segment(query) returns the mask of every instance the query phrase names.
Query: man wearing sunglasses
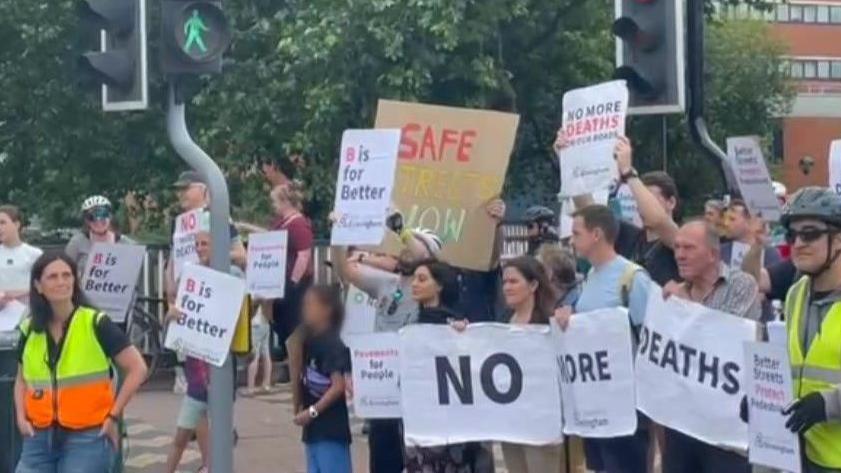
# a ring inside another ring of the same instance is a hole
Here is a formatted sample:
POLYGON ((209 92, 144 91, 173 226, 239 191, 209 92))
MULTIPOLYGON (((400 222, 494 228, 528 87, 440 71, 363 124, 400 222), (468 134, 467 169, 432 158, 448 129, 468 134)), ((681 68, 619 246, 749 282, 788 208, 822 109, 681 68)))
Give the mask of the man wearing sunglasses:
POLYGON ((786 427, 801 436, 805 456, 803 471, 808 473, 841 472, 841 197, 827 188, 806 187, 793 196, 783 214, 782 223, 786 230, 786 240, 792 247, 792 261, 802 277, 789 289, 784 306, 788 337, 789 354, 794 380, 795 401, 782 413, 787 417, 786 427))
POLYGON ((119 233, 112 224, 113 208, 109 199, 101 195, 93 195, 84 200, 81 207, 83 218, 83 227, 81 231, 73 236, 65 248, 65 253, 77 263, 80 273, 84 271, 87 259, 94 243, 111 243, 134 244, 133 240, 119 233))

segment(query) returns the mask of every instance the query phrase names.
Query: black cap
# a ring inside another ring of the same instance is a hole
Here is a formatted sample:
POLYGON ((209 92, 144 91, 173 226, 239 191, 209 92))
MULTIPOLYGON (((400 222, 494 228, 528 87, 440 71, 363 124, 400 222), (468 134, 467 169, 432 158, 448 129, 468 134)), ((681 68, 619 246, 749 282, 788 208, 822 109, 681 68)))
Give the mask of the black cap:
POLYGON ((176 182, 172 185, 175 187, 181 187, 179 188, 187 187, 193 184, 202 184, 206 185, 205 181, 201 174, 196 171, 190 170, 181 173, 176 182))

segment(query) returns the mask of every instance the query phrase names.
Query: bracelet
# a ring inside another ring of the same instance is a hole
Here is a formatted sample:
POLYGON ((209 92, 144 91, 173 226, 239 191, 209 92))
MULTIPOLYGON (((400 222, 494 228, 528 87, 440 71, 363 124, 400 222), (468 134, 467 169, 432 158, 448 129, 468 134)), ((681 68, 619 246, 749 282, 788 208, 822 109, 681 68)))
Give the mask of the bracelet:
POLYGON ((629 168, 631 169, 627 172, 620 175, 620 182, 623 183, 627 183, 627 181, 633 178, 635 178, 639 176, 637 172, 634 168, 629 168))

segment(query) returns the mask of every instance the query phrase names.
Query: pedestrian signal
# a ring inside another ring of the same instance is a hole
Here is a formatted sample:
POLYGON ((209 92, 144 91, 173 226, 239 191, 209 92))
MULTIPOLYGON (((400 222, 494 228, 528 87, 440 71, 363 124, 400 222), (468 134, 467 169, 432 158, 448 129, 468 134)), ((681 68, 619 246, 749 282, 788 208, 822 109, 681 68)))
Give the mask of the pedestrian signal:
POLYGON ((220 73, 222 68, 222 57, 230 43, 231 37, 230 27, 220 1, 204 1, 164 0, 162 4, 162 70, 165 75, 191 75, 220 73))

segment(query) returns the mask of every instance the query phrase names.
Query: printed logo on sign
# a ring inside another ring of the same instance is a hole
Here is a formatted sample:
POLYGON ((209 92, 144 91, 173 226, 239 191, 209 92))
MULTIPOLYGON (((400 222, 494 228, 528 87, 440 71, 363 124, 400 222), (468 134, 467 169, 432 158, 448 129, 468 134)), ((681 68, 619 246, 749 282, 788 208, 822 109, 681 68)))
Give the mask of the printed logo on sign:
POLYGON ((755 445, 760 448, 767 450, 775 451, 781 454, 790 455, 795 454, 794 449, 789 446, 786 441, 777 440, 764 435, 760 432, 758 432, 755 437, 755 445))

